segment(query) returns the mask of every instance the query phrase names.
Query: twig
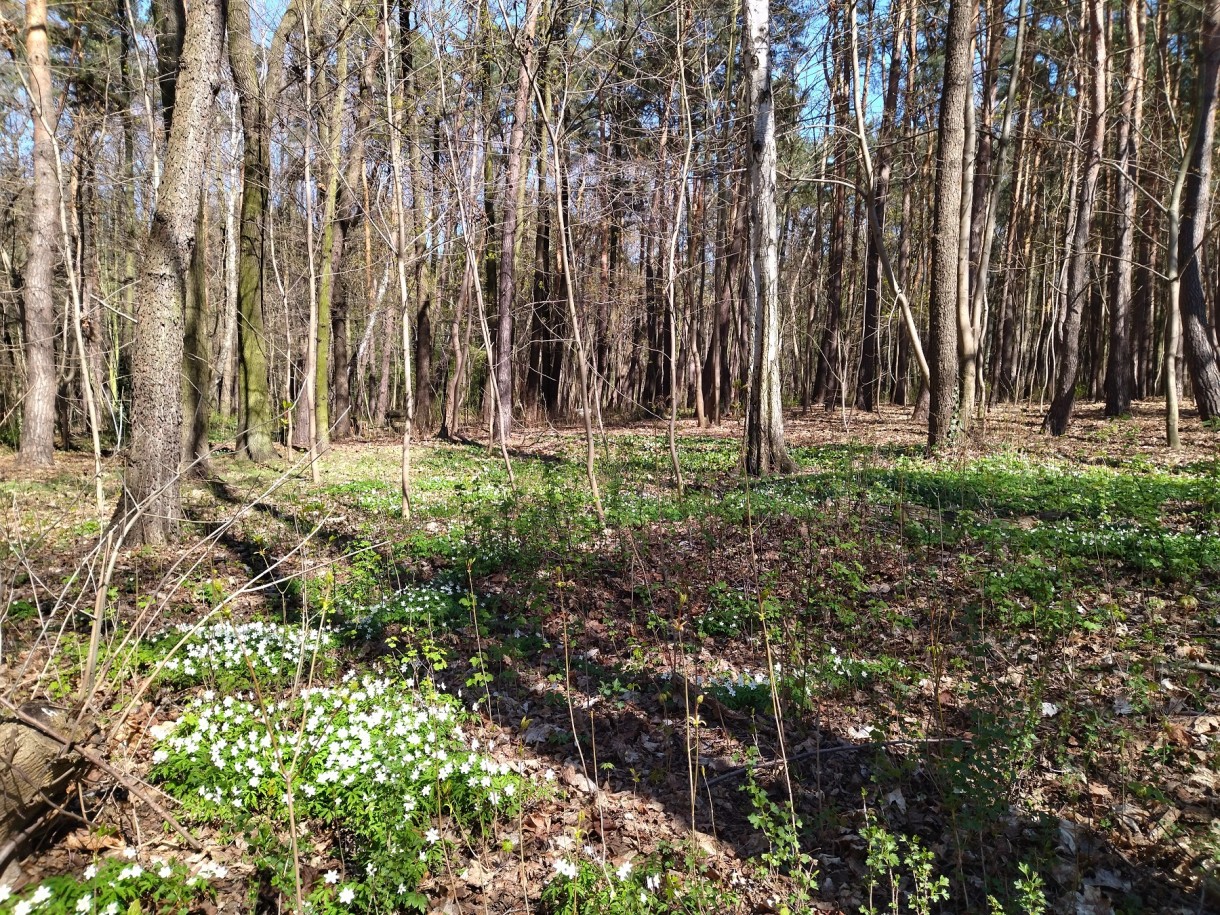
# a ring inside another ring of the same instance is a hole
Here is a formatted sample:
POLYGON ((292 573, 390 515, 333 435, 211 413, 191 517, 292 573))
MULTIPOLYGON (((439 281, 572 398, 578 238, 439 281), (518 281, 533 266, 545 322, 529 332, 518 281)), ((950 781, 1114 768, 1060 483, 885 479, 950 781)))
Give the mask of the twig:
POLYGON ((145 793, 142 786, 146 784, 136 777, 119 771, 105 760, 101 755, 86 747, 79 745, 38 719, 24 712, 6 699, 0 698, 0 704, 15 716, 20 721, 58 743, 66 750, 74 752, 87 762, 105 772, 121 784, 134 796, 139 799, 171 826, 194 851, 202 851, 203 847, 195 838, 188 833, 175 817, 145 793))
POLYGON ((957 738, 929 738, 921 740, 904 739, 888 741, 856 744, 852 743, 842 744, 807 751, 791 756, 786 759, 778 758, 759 762, 751 766, 744 766, 733 769, 705 782, 705 787, 709 788, 742 775, 751 769, 760 769, 773 767, 785 762, 789 764, 820 757, 856 751, 883 749, 900 746, 925 746, 938 743, 957 742, 957 738))
POLYGON ((1187 662, 1185 666, 1200 671, 1220 675, 1220 665, 1203 662, 1187 662))

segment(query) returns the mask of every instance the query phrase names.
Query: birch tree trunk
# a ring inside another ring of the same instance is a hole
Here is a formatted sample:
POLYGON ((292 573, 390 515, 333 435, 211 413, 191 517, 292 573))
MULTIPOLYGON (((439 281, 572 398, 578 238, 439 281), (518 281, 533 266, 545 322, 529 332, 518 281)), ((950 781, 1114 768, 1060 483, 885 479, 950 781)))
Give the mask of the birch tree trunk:
POLYGON ((791 472, 797 468, 785 449, 780 374, 780 356, 778 274, 778 230, 776 208, 776 179, 777 157, 774 103, 771 78, 769 0, 744 0, 744 16, 749 66, 749 101, 753 119, 749 151, 751 277, 749 282, 753 312, 753 350, 746 427, 746 471, 754 476, 791 472))

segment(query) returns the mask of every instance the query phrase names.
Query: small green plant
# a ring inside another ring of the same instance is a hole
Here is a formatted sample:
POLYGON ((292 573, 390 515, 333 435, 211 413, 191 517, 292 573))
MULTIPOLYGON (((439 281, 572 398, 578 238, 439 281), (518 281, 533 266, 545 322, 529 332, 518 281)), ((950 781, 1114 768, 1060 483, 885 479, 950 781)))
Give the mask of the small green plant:
POLYGON ((397 626, 414 631, 428 631, 459 626, 472 617, 466 604, 469 598, 460 583, 455 580, 438 579, 430 583, 409 585, 378 601, 359 609, 346 599, 336 602, 336 607, 347 621, 339 628, 345 641, 357 643, 381 639, 389 628, 397 626))
POLYGON ((1019 915, 1047 915, 1048 905, 1043 878, 1026 861, 1018 864, 1020 875, 1014 882, 1014 895, 1013 906, 1005 907, 993 896, 987 897, 991 915, 1008 915, 1012 913, 1019 915))
POLYGON ((542 910, 549 915, 668 915, 692 915, 714 911, 723 912, 738 904, 737 896, 730 890, 715 883, 708 869, 693 852, 681 856, 676 849, 664 846, 637 865, 629 859, 616 867, 599 859, 598 853, 590 846, 585 846, 581 855, 572 855, 553 860, 554 875, 544 888, 541 897, 542 910))
POLYGON ((733 589, 724 582, 716 582, 709 590, 709 607, 697 618, 696 627, 697 634, 703 638, 731 638, 758 632, 761 623, 768 624, 778 621, 782 614, 782 607, 778 599, 765 589, 760 602, 759 595, 748 590, 733 589))
POLYGON ((803 822, 792 806, 782 807, 772 799, 756 778, 757 749, 751 748, 746 773, 746 780, 741 789, 749 798, 752 810, 748 817, 748 822, 763 833, 769 843, 769 850, 761 854, 760 858, 774 874, 788 874, 796 886, 796 897, 793 901, 797 910, 805 910, 817 885, 818 870, 812 856, 801 849, 800 836, 803 822))
POLYGON ((734 676, 715 676, 708 678, 696 678, 695 682, 712 697, 728 708, 738 711, 757 713, 767 713, 772 709, 771 683, 763 672, 752 673, 748 672, 734 676))
POLYGON ((895 836, 883 826, 874 822, 865 811, 866 824, 861 832, 867 843, 868 851, 866 862, 867 874, 868 904, 861 909, 863 915, 901 915, 903 900, 912 915, 931 915, 935 903, 948 898, 949 878, 935 873, 935 857, 932 851, 924 847, 916 837, 895 836), (878 888, 886 898, 879 908, 875 898, 878 888))

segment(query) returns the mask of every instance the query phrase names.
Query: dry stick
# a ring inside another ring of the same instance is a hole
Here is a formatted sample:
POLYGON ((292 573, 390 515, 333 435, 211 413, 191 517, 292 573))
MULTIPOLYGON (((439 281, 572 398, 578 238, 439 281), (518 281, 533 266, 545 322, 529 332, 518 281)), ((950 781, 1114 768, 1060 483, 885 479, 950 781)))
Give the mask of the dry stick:
MULTIPOLYGON (((113 541, 111 561, 107 564, 105 575, 98 585, 99 590, 104 594, 108 588, 109 583, 117 558, 117 551, 144 511, 146 505, 156 498, 177 480, 179 476, 175 476, 149 495, 146 501, 137 503, 129 516, 125 519, 117 538, 113 541)), ((74 569, 53 608, 61 606, 69 589, 76 579, 81 568, 87 563, 91 563, 95 555, 104 550, 116 529, 116 525, 111 525, 104 538, 100 536, 98 543, 74 569)), ((94 624, 96 640, 100 642, 100 620, 95 616, 94 624)), ((94 610, 101 604, 95 593, 94 610)), ((66 614, 60 631, 68 624, 66 614)), ((39 637, 49 629, 49 621, 39 637)), ((36 577, 26 564, 32 578, 36 577)), ((179 561, 175 561, 173 568, 178 567, 179 561)), ((94 642, 94 636, 91 636, 91 646, 94 642)), ((48 657, 47 666, 52 661, 48 657)), ((48 667, 44 666, 44 673, 48 667)))
MULTIPOLYGON (((792 783, 786 744, 783 711, 777 686, 775 682, 775 664, 769 627, 765 617, 761 577, 759 569, 752 511, 750 476, 745 470, 744 458, 740 464, 745 491, 746 522, 751 571, 757 593, 759 618, 764 640, 764 647, 773 713, 776 720, 776 736, 787 790, 790 821, 794 836, 799 833, 795 803, 795 795, 792 783)), ((743 459, 748 447, 746 424, 742 425, 742 451, 743 459)), ((747 397, 752 395, 747 386, 747 397)))
POLYGON ((79 716, 83 716, 96 690, 96 665, 100 644, 102 621, 105 609, 108 589, 105 585, 112 577, 118 553, 113 544, 113 530, 106 530, 102 557, 104 568, 103 578, 96 590, 93 610, 94 616, 92 623, 88 654, 82 679, 80 711, 79 716))
POLYGON ((26 713, 6 699, 0 697, 0 704, 23 723, 58 743, 66 750, 73 752, 92 765, 102 770, 122 784, 132 794, 144 803, 174 829, 194 851, 202 851, 202 845, 182 827, 176 818, 145 793, 144 788, 149 787, 146 782, 130 774, 119 771, 93 750, 77 745, 44 722, 26 713))
MULTIPOLYGON (((390 146, 394 200, 395 233, 393 247, 399 290, 405 386, 404 425, 400 474, 401 504, 401 515, 404 520, 411 519, 410 480, 410 447, 413 430, 415 401, 412 376, 409 301, 405 260, 407 239, 403 195, 400 106, 394 102, 397 94, 392 87, 393 27, 389 13, 389 0, 383 0, 386 50, 383 59, 390 132, 390 146)), ((413 188, 413 194, 421 193, 418 188, 413 188)), ((424 231, 420 225, 417 230, 424 231)))
MULTIPOLYGON (((296 911, 303 911, 303 899, 297 824, 292 779, 299 761, 305 738, 305 720, 308 714, 307 702, 302 703, 302 723, 297 730, 291 766, 286 768, 276 729, 269 714, 253 663, 248 652, 243 645, 243 657, 250 675, 254 694, 265 724, 277 765, 285 784, 285 803, 288 816, 293 867, 294 888, 298 907, 296 911)), ((312 682, 321 639, 315 641, 311 657, 309 678, 306 682, 312 682)), ((295 685, 299 688, 304 657, 300 655, 298 659, 295 685)), ((317 624, 320 633, 325 619, 325 609, 317 624)), ((308 609, 306 604, 302 609, 304 617, 308 609)))
MULTIPOLYGON (((571 611, 569 601, 564 599, 561 603, 563 610, 563 635, 564 657, 565 693, 574 742, 581 765, 582 771, 587 781, 591 781, 593 788, 592 794, 599 814, 599 819, 604 843, 605 824, 604 819, 604 805, 601 801, 596 769, 594 767, 592 779, 588 776, 589 768, 578 734, 572 697, 569 619, 571 611)), ((593 738, 593 719, 590 713, 591 739, 593 738)), ((566 584, 560 580, 557 584, 562 589, 566 584)))
MULTIPOLYGON (((314 484, 321 482, 316 458, 319 452, 316 416, 316 384, 319 322, 317 288, 317 271, 315 262, 313 218, 314 200, 314 185, 312 175, 312 133, 307 122, 303 141, 304 175, 304 195, 309 303, 308 336, 306 343, 305 391, 311 479, 314 484)), ((304 2, 302 7, 305 65, 304 86, 306 113, 312 112, 312 88, 314 73, 311 43, 310 2, 304 2)))
MULTIPOLYGON (((134 695, 117 719, 111 731, 112 737, 135 708, 143 694, 151 685, 164 666, 166 660, 170 657, 205 623, 219 612, 228 604, 245 593, 254 584, 271 573, 305 546, 321 528, 328 518, 323 518, 305 538, 286 554, 222 601, 214 608, 202 617, 191 630, 187 632, 138 687, 134 695)), ((201 543, 199 547, 206 547, 209 543, 218 539, 253 506, 243 506, 242 510, 201 543)), ((295 471, 297 465, 293 464, 281 477, 274 481, 268 492, 276 488, 284 479, 295 471)), ((144 615, 142 613, 119 647, 120 651, 136 631, 144 615)), ((203 560, 203 555, 179 578, 179 583, 187 578, 203 560)), ((160 613, 176 589, 176 585, 157 607, 155 613, 160 613)), ((121 544, 123 537, 134 523, 134 519, 121 534, 117 543, 121 544)), ((120 548, 117 544, 114 548, 116 552, 120 548)), ((269 582, 274 585, 280 580, 269 582)))
POLYGON ((724 782, 737 778, 751 769, 766 768, 781 765, 786 767, 790 764, 816 758, 857 751, 876 750, 902 746, 924 746, 948 742, 956 742, 956 738, 929 738, 921 740, 909 739, 900 739, 888 741, 853 744, 842 744, 805 751, 790 757, 773 759, 756 763, 753 767, 745 766, 732 769, 712 779, 705 781, 705 787, 709 789, 724 782))
POLYGON ((677 207, 669 242, 666 270, 666 298, 669 323, 670 408, 668 430, 668 444, 679 501, 684 497, 684 483, 680 465, 676 439, 678 382, 677 373, 676 279, 677 244, 682 225, 686 195, 686 184, 693 152, 694 136, 685 72, 683 24, 684 6, 680 1, 677 7, 675 19, 676 25, 675 45, 677 54, 678 87, 686 137, 685 149, 677 186, 677 207))

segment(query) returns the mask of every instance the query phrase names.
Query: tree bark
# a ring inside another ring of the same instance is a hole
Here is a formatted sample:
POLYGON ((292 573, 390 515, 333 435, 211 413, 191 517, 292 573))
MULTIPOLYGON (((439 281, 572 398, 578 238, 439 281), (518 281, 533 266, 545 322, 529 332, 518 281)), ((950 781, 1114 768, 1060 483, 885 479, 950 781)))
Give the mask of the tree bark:
MULTIPOLYGON (((216 324, 220 347, 216 367, 219 374, 215 406, 223 420, 227 421, 232 413, 236 383, 235 361, 237 326, 238 255, 237 204, 239 174, 239 160, 233 159, 224 183, 224 247, 223 260, 224 282, 224 305, 216 324)), ((237 103, 234 97, 230 114, 230 146, 235 151, 240 141, 240 132, 237 113, 237 103)))
POLYGON ((902 57, 905 10, 902 2, 894 6, 893 21, 893 42, 884 101, 876 167, 876 176, 870 200, 864 204, 871 207, 870 230, 867 237, 864 324, 861 359, 858 374, 856 400, 857 407, 869 411, 876 409, 880 391, 881 257, 881 230, 884 226, 885 212, 891 173, 891 158, 888 147, 896 121, 902 57))
POLYGON ((749 170, 750 182, 750 244, 753 263, 750 287, 753 315, 753 350, 746 427, 746 471, 755 476, 792 472, 797 467, 788 454, 785 442, 780 370, 778 271, 778 230, 776 208, 776 177, 777 157, 774 102, 771 76, 769 0, 745 0, 744 16, 749 66, 749 97, 753 123, 750 138, 749 170))
POLYGON ((211 335, 207 327, 208 305, 206 259, 206 195, 201 193, 198 204, 195 234, 196 241, 191 254, 189 273, 184 291, 184 354, 182 368, 183 418, 182 457, 192 475, 206 476, 208 472, 212 368, 211 335))
POLYGON ((55 162, 55 145, 51 132, 54 104, 50 67, 46 0, 28 0, 26 7, 26 46, 33 131, 33 191, 28 252, 23 282, 25 356, 26 366, 19 461, 27 466, 49 466, 53 463, 56 383, 53 279, 57 205, 59 191, 55 162))
POLYGON ((1091 59, 1090 98, 1081 97, 1081 104, 1089 104, 1089 120, 1080 162, 1081 169, 1075 218, 1069 255, 1063 322, 1058 337, 1058 366, 1054 398, 1045 421, 1046 428, 1055 436, 1064 434, 1070 425, 1075 401, 1077 376, 1080 359, 1080 328, 1082 315, 1089 298, 1090 287, 1088 246, 1096 200, 1105 137, 1106 73, 1105 0, 1089 0, 1088 5, 1091 59))
POLYGON ((953 433, 957 408, 957 327, 962 191, 962 159, 965 141, 965 107, 970 87, 973 4, 970 0, 950 0, 945 48, 945 63, 938 128, 931 264, 929 358, 930 376, 929 447, 938 448, 948 443, 953 433))
POLYGON ((156 55, 162 118, 167 139, 171 129, 176 102, 178 77, 185 38, 187 16, 183 0, 152 0, 151 8, 156 36, 156 55))
POLYGON ((1137 193, 1136 181, 1142 125, 1144 65, 1143 34, 1144 4, 1139 0, 1126 0, 1126 29, 1129 48, 1127 73, 1116 134, 1118 157, 1116 224, 1117 245, 1111 305, 1105 415, 1111 417, 1121 416, 1130 412, 1135 384, 1132 350, 1132 310, 1137 193))
POLYGON ((184 284, 195 243, 196 218, 211 126, 211 111, 217 86, 224 22, 224 0, 195 0, 187 29, 178 84, 173 127, 169 135, 163 180, 139 279, 135 307, 135 329, 133 358, 132 440, 123 493, 113 518, 116 525, 132 524, 127 544, 162 544, 176 535, 181 512, 179 489, 182 411, 180 386, 166 381, 180 376, 183 354, 183 316, 184 284))
POLYGON ((518 38, 520 63, 512 123, 507 152, 503 221, 500 233, 500 254, 497 290, 497 321, 494 360, 494 382, 498 391, 494 416, 493 435, 505 444, 511 431, 513 398, 512 359, 513 337, 512 307, 515 294, 515 252, 517 227, 520 217, 520 198, 525 131, 533 79, 534 39, 541 0, 527 0, 525 20, 518 38))
MULTIPOLYGON (((332 304, 335 296, 336 266, 342 256, 343 242, 337 222, 342 144, 343 116, 347 92, 348 42, 344 35, 350 18, 350 2, 344 2, 338 24, 339 44, 337 52, 335 87, 329 121, 326 125, 326 157, 327 179, 323 213, 318 302, 318 329, 314 410, 319 449, 328 449, 331 439, 330 383, 332 336, 332 304)), ((335 371, 346 371, 346 365, 340 367, 336 362, 335 371)))
POLYGON ((268 345, 265 332, 263 292, 266 269, 266 222, 269 205, 271 176, 270 115, 280 89, 284 47, 289 33, 296 26, 298 17, 294 3, 290 3, 272 40, 265 86, 260 83, 251 27, 250 0, 230 0, 228 38, 230 65, 239 98, 244 139, 237 298, 238 322, 238 409, 237 454, 263 464, 277 456, 272 440, 277 425, 268 376, 268 345))
POLYGON ((1209 0, 1205 8, 1203 34, 1199 57, 1196 112, 1190 161, 1182 201, 1178 260, 1181 280, 1180 299, 1184 351, 1201 420, 1208 421, 1220 418, 1220 364, 1212 335, 1202 277, 1202 260, 1212 193, 1211 183, 1216 129, 1215 123, 1220 75, 1220 0, 1209 0))

